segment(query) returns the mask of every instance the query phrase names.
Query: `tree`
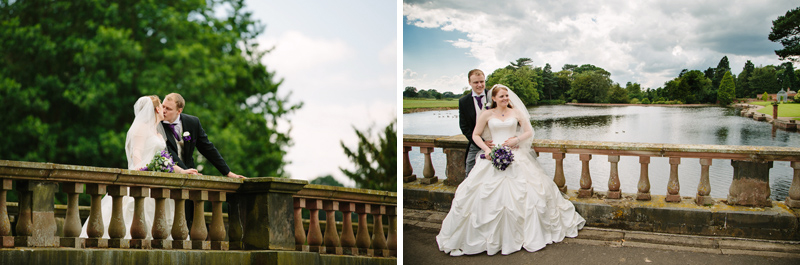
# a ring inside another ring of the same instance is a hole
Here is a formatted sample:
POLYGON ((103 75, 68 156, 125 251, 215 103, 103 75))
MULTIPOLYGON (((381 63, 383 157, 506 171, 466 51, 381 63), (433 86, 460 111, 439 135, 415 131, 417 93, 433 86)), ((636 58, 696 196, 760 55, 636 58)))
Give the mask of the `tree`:
POLYGON ((721 81, 720 86, 717 92, 717 99, 720 105, 725 106, 729 105, 735 98, 735 84, 733 78, 730 73, 731 72, 726 72, 721 81))
MULTIPOLYGON (((260 49, 255 39, 264 31, 264 25, 253 19, 241 0, 201 1, 31 1, 0 2, 0 102, 4 109, 0 119, 3 125, 0 131, 0 159, 17 160, 122 168, 127 166, 124 148, 127 130, 134 118, 131 107, 139 96, 151 95, 163 96, 171 92, 179 92, 188 101, 183 112, 201 117, 205 129, 230 166, 238 173, 248 176, 284 176, 285 154, 292 141, 287 132, 278 130, 278 124, 303 104, 289 104, 288 97, 278 97, 281 80, 274 80, 274 70, 269 70, 260 61, 269 50, 260 49), (218 8, 228 12, 215 13, 218 8)), ((206 161, 198 164, 208 176, 220 174, 206 161)))
POLYGON ((567 92, 573 100, 583 103, 600 103, 605 101, 609 90, 612 84, 611 79, 606 75, 600 71, 589 71, 574 75, 574 80, 572 83, 570 91, 567 92))
POLYGON ((327 176, 321 176, 309 182, 311 184, 325 185, 332 186, 344 187, 344 185, 339 182, 334 178, 330 175, 325 175, 327 176))
POLYGON ((785 89, 790 89, 796 91, 800 88, 800 85, 796 79, 795 72, 792 62, 785 62, 780 65, 780 69, 778 75, 780 84, 780 88, 785 89))
POLYGON ((512 71, 501 78, 499 83, 507 86, 515 92, 526 106, 535 105, 540 99, 538 88, 539 84, 535 81, 538 76, 530 67, 524 67, 512 71))
POLYGON ((632 99, 635 98, 641 99, 642 97, 642 92, 640 84, 628 82, 626 85, 625 89, 627 93, 628 97, 632 99))
POLYGON ((360 131, 354 128, 359 140, 357 147, 353 149, 348 148, 342 141, 340 143, 346 155, 355 164, 355 170, 351 170, 339 168, 344 174, 355 181, 358 188, 389 191, 393 192, 397 192, 397 136, 395 126, 396 120, 387 126, 374 142, 370 140, 372 133, 372 128, 369 128, 365 131, 360 131))
POLYGON ((753 96, 756 94, 751 88, 750 84, 749 79, 753 72, 755 67, 753 63, 749 59, 745 64, 745 65, 742 71, 736 79, 736 98, 745 98, 753 96))
POLYGON ((761 97, 762 102, 763 101, 767 101, 771 100, 771 96, 766 92, 764 92, 761 97))
POLYGON ((542 96, 546 95, 549 100, 553 100, 553 94, 558 94, 553 92, 557 89, 557 81, 552 71, 552 69, 549 63, 547 63, 544 68, 542 72, 542 88, 543 94, 542 96))
POLYGON ((777 78, 777 71, 775 67, 771 65, 767 65, 767 66, 755 68, 752 75, 749 80, 752 90, 759 92, 763 91, 772 94, 777 93, 780 89, 780 84, 777 78))
POLYGON ((609 91, 608 100, 609 103, 629 103, 630 101, 626 90, 622 88, 619 84, 614 84, 609 91))
POLYGON ((418 94, 417 89, 416 87, 408 86, 409 87, 405 87, 405 89, 403 93, 403 97, 412 98, 417 97, 418 94))
POLYGON ((515 69, 519 69, 532 64, 534 62, 529 58, 519 58, 514 62, 510 62, 510 66, 515 69))
POLYGON ((728 56, 723 56, 723 57, 718 64, 718 65, 714 70, 714 77, 712 80, 712 89, 715 90, 719 87, 721 80, 725 74, 725 73, 730 71, 729 61, 727 57, 728 56))
POLYGON ((773 24, 768 39, 773 42, 780 42, 784 48, 779 50, 775 50, 776 55, 778 55, 781 60, 789 60, 795 62, 800 61, 800 7, 787 11, 784 16, 780 16, 772 22, 773 24))

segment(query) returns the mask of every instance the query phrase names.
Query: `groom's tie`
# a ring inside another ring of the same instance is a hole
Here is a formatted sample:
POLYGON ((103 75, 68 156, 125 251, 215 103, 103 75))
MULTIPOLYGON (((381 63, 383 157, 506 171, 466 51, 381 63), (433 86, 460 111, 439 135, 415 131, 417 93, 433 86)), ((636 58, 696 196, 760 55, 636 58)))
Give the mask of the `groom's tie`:
POLYGON ((481 96, 475 96, 476 99, 480 110, 481 109, 483 108, 483 103, 482 101, 483 95, 479 95, 481 96))
POLYGON ((176 141, 180 141, 182 139, 180 139, 178 134, 175 129, 175 126, 178 124, 176 123, 172 124, 168 124, 170 127, 172 131, 176 141))

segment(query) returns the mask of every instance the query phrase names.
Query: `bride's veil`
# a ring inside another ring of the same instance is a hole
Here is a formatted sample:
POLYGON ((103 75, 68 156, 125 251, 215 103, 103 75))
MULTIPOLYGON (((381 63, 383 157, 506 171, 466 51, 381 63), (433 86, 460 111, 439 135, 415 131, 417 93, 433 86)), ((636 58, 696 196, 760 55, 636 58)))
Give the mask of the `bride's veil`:
POLYGON ((531 118, 530 114, 527 109, 527 108, 516 93, 508 87, 501 84, 495 84, 489 91, 487 95, 490 95, 488 105, 492 105, 491 98, 492 92, 495 88, 499 87, 503 87, 508 91, 509 97, 509 103, 522 119, 520 122, 523 126, 517 127, 517 131, 515 135, 520 139, 519 136, 524 133, 526 127, 530 128, 532 133, 531 136, 526 139, 521 139, 519 145, 519 151, 522 151, 524 153, 529 153, 535 157, 535 153, 531 153, 532 144, 534 137, 535 132, 532 127, 530 122, 531 118))
POLYGON ((135 117, 133 122, 127 133, 125 147, 128 164, 128 169, 135 170, 139 169, 145 166, 149 163, 160 147, 157 143, 148 141, 158 134, 165 140, 165 136, 163 127, 159 125, 155 115, 155 109, 152 100, 149 96, 143 96, 138 99, 134 105, 134 109, 135 117))

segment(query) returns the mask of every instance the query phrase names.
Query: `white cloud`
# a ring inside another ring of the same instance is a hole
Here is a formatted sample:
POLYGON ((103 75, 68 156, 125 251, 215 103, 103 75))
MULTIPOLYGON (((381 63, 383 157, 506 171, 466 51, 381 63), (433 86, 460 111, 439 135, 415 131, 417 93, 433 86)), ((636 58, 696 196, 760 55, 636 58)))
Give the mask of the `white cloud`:
POLYGON ((397 57, 398 53, 397 48, 397 39, 394 39, 393 41, 380 50, 378 57, 380 62, 384 64, 392 66, 396 66, 397 62, 397 57))
POLYGON ((267 54, 264 58, 264 63, 274 69, 280 69, 280 74, 290 76, 300 72, 326 65, 330 65, 342 62, 354 56, 355 52, 345 41, 338 39, 334 39, 316 38, 308 36, 301 32, 289 30, 276 39, 271 39, 265 38, 260 40, 261 47, 274 47, 273 51, 267 54))

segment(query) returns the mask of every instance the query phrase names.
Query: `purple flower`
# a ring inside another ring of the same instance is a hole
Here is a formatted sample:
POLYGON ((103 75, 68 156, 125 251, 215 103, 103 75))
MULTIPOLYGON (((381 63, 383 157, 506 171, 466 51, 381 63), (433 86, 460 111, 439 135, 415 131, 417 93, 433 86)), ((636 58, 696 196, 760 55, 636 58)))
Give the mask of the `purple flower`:
POLYGON ((510 148, 506 146, 502 146, 498 145, 493 148, 490 154, 493 166, 501 170, 505 170, 514 160, 514 154, 512 153, 510 148))

